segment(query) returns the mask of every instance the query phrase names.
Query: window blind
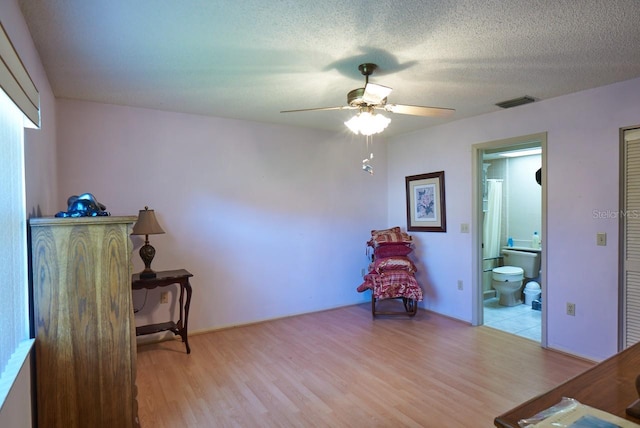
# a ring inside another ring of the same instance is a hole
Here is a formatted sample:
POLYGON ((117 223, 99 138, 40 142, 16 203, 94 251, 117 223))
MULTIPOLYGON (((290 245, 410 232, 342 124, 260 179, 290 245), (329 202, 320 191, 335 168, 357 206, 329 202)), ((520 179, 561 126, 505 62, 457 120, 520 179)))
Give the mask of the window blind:
POLYGON ((24 127, 29 121, 38 128, 40 124, 39 94, 1 22, 0 23, 0 197, 0 273, 3 279, 0 283, 0 347, 0 410, 5 400, 34 341, 29 338, 27 255, 24 161, 24 127))
POLYGON ((15 353, 23 348, 22 343, 29 340, 28 307, 27 285, 28 281, 27 268, 27 226, 24 190, 24 157, 23 142, 24 130, 23 126, 24 116, 4 92, 0 90, 0 171, 0 274, 3 278, 0 282, 0 335, 0 407, 17 374, 15 368, 20 366, 21 362, 11 364, 7 362, 19 360, 15 353))
POLYGON ((39 94, 31 78, 9 38, 2 23, 0 21, 0 86, 9 97, 36 127, 40 128, 40 119, 39 94))

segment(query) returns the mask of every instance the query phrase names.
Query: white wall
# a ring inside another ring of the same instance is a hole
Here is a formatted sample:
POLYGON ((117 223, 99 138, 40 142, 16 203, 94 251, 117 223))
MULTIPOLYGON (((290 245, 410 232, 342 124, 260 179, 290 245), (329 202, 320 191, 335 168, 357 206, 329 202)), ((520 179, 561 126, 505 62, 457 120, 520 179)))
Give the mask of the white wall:
MULTIPOLYGON (((471 320, 471 234, 460 234, 460 223, 471 223, 471 150, 472 144, 548 131, 548 346, 592 358, 601 359, 617 351, 617 301, 618 223, 616 218, 596 218, 593 210, 618 210, 618 128, 640 124, 639 79, 455 122, 395 138, 388 148, 388 179, 382 149, 376 153, 377 175, 370 177, 358 169, 363 151, 347 137, 306 130, 61 100, 62 116, 58 118, 51 90, 15 0, 0 2, 0 17, 41 94, 43 130, 26 132, 27 210, 31 213, 51 214, 65 207, 66 196, 90 190, 116 214, 134 214, 146 204, 155 209, 168 234, 151 238, 158 252, 154 268, 184 267, 193 271, 195 292, 191 328, 205 329, 363 301, 367 296, 354 294, 364 262, 364 243, 370 228, 406 224, 404 176, 442 170, 446 172, 448 233, 415 233, 420 268, 419 279, 425 288, 426 308, 467 321, 471 320), (609 234, 607 247, 594 246, 597 231, 609 234), (565 302, 576 302, 576 317, 565 316, 565 302), (61 142, 56 166, 56 134, 61 142), (464 280, 464 290, 457 291, 457 279, 464 280)), ((147 309, 149 320, 163 312, 147 309)))
POLYGON ((440 313, 470 322, 472 302, 472 234, 460 234, 460 223, 472 223, 472 145, 480 143, 548 131, 547 161, 548 201, 546 249, 548 256, 548 347, 595 359, 602 359, 617 352, 618 299, 618 221, 613 218, 594 218, 593 210, 617 210, 619 206, 618 190, 619 170, 619 128, 640 124, 640 78, 616 84, 539 102, 512 109, 454 122, 395 138, 388 146, 389 224, 405 223, 405 176, 441 170, 445 171, 448 233, 415 233, 423 270, 420 280, 426 289, 426 307, 440 313), (607 247, 596 246, 596 232, 607 232, 607 247), (576 317, 566 316, 566 302, 575 302, 576 317), (465 286, 463 291, 457 291, 457 279, 463 279, 465 286))
POLYGON ((507 158, 507 179, 505 180, 507 193, 506 222, 507 236, 511 236, 514 241, 514 245, 527 247, 531 246, 532 236, 536 230, 541 235, 541 210, 542 206, 541 187, 535 180, 535 173, 541 166, 541 156, 537 155, 507 158))
MULTIPOLYGON (((365 140, 331 133, 240 121, 68 100, 58 100, 59 156, 59 188, 64 200, 71 194, 90 192, 114 215, 135 215, 146 205, 155 210, 160 223, 167 233, 149 237, 157 253, 151 267, 157 270, 184 268, 193 273, 194 296, 189 323, 190 331, 212 329, 363 302, 370 296, 355 292, 361 281, 360 270, 366 265, 365 246, 372 228, 386 227, 386 162, 384 148, 375 153, 376 170, 373 177, 361 170, 365 140)), ((137 315, 137 324, 166 321, 167 310, 174 305, 160 306, 158 295, 150 292, 144 309, 137 315)), ((135 304, 141 306, 145 296, 143 290, 134 296, 135 304)), ((134 254, 134 272, 143 268, 139 256, 134 254)), ((141 239, 135 238, 136 249, 141 245, 141 239)))
MULTIPOLYGON (((537 231, 540 235, 542 231, 541 223, 542 197, 541 186, 535 181, 535 173, 541 166, 541 154, 509 158, 503 157, 495 159, 484 160, 484 164, 489 164, 487 178, 503 180, 503 187, 500 242, 502 246, 507 245, 509 236, 513 239, 514 245, 527 247, 531 246, 533 232, 537 231)), ((490 272, 487 272, 489 282, 491 277, 490 272)))

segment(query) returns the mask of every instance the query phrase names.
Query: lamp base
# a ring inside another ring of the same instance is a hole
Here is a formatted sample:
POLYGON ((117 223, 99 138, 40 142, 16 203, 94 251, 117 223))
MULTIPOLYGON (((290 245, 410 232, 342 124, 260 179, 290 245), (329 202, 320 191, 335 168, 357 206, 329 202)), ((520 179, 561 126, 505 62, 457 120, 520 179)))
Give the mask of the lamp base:
POLYGON ((149 244, 148 239, 148 234, 145 237, 145 244, 140 248, 139 253, 145 265, 144 269, 139 275, 141 279, 149 279, 156 278, 156 273, 150 268, 151 264, 156 252, 154 247, 149 244))
POLYGON ((146 269, 139 273, 140 280, 141 279, 151 279, 156 278, 156 272, 153 272, 155 271, 149 269, 149 270, 146 269))

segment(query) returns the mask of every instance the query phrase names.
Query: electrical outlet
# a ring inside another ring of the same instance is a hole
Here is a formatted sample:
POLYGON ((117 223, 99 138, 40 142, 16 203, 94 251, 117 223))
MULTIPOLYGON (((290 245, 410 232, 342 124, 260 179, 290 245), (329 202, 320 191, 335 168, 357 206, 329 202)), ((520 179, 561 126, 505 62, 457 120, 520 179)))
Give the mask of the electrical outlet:
POLYGON ((566 307, 567 315, 574 316, 575 316, 575 312, 576 308, 575 307, 575 303, 571 303, 567 302, 566 307))
POLYGON ((606 246, 606 233, 602 232, 598 232, 600 233, 597 233, 597 245, 600 246, 606 246))
POLYGON ((167 304, 169 300, 168 294, 170 294, 166 291, 162 291, 160 297, 160 303, 163 304, 167 304))
POLYGON ((462 280, 458 280, 457 282, 457 286, 458 290, 463 290, 463 282, 462 280))

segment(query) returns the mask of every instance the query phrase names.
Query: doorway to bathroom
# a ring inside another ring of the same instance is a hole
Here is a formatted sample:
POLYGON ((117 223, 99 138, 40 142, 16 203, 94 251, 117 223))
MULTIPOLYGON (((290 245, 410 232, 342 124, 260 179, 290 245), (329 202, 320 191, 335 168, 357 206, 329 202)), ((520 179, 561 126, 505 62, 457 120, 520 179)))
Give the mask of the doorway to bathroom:
POLYGON ((546 346, 546 335, 544 317, 546 282, 544 278, 544 270, 546 230, 545 207, 546 194, 544 169, 546 144, 546 134, 542 133, 474 145, 474 261, 474 299, 476 299, 473 320, 474 325, 484 325, 533 340, 546 346))

